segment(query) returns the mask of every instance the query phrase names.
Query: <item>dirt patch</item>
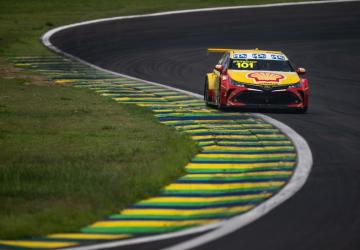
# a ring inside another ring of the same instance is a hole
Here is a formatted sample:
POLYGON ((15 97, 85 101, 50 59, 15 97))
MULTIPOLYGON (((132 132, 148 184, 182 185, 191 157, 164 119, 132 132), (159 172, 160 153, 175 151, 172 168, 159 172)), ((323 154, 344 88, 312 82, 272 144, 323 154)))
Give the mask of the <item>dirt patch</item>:
POLYGON ((25 70, 21 68, 16 67, 9 63, 4 60, 4 59, 0 58, 0 77, 4 79, 16 79, 23 80, 25 85, 29 85, 46 86, 53 85, 56 83, 54 82, 49 80, 46 76, 25 70))

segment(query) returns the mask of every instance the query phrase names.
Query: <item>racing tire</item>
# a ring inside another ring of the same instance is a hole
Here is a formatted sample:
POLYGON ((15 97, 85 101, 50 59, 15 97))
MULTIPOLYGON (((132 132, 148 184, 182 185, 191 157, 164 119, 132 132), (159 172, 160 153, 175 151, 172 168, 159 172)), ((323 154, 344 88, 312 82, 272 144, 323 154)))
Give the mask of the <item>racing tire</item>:
POLYGON ((296 113, 300 114, 304 114, 307 113, 308 107, 303 107, 305 108, 300 108, 296 110, 296 113))
POLYGON ((206 78, 205 82, 204 91, 204 99, 206 106, 210 107, 214 107, 214 105, 209 102, 208 87, 208 81, 206 78))
POLYGON ((219 83, 219 89, 218 91, 219 95, 215 98, 217 98, 216 107, 218 110, 222 110, 226 107, 225 106, 221 104, 221 83, 219 83))

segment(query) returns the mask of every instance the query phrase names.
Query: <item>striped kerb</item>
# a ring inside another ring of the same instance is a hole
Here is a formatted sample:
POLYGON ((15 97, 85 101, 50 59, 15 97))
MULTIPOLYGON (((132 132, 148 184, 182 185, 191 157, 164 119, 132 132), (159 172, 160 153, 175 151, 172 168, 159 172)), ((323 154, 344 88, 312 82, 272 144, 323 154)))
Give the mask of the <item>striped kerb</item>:
POLYGON ((161 123, 172 127, 177 131, 188 135, 199 145, 200 151, 185 167, 186 174, 161 190, 158 196, 137 202, 130 207, 81 229, 79 233, 52 234, 41 238, 15 241, 0 241, 0 249, 51 249, 111 240, 127 239, 133 237, 171 232, 216 222, 247 212, 275 194, 289 181, 296 166, 296 154, 294 146, 287 136, 267 122, 248 113, 230 112, 223 113, 205 106, 203 101, 172 89, 101 72, 75 62, 59 57, 29 57, 25 58, 13 58, 13 63, 17 66, 41 72, 59 84, 70 84, 75 87, 91 89, 101 95, 110 97, 120 103, 134 104, 152 111, 161 123))

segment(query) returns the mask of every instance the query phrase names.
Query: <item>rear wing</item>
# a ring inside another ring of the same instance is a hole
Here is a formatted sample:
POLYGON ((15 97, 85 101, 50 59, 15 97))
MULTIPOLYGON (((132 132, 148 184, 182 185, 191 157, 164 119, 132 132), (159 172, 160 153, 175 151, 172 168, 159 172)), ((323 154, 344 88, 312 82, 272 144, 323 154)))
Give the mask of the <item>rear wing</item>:
POLYGON ((224 48, 208 48, 207 51, 209 53, 223 53, 231 51, 242 51, 244 53, 254 53, 252 52, 258 51, 262 53, 269 53, 282 54, 282 52, 280 51, 263 50, 259 50, 259 48, 249 49, 242 49, 224 48))
POLYGON ((235 50, 237 49, 223 48, 208 48, 207 51, 209 53, 223 53, 235 50))

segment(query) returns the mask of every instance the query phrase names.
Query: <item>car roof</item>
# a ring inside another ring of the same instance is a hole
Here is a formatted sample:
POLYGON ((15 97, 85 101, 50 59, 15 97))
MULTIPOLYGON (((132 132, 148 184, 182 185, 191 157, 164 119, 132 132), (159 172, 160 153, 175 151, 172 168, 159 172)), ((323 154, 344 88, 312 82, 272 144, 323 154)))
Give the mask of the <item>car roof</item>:
MULTIPOLYGON (((285 54, 280 51, 265 50, 257 49, 259 48, 251 49, 235 49, 217 48, 210 48, 209 47, 208 52, 215 52, 224 53, 228 52, 230 54, 230 58, 234 59, 238 59, 239 58, 235 55, 244 54, 249 54, 247 55, 257 54, 274 55, 284 56, 284 60, 288 60, 288 59, 285 54)), ((247 57, 250 58, 252 57, 247 57)))

